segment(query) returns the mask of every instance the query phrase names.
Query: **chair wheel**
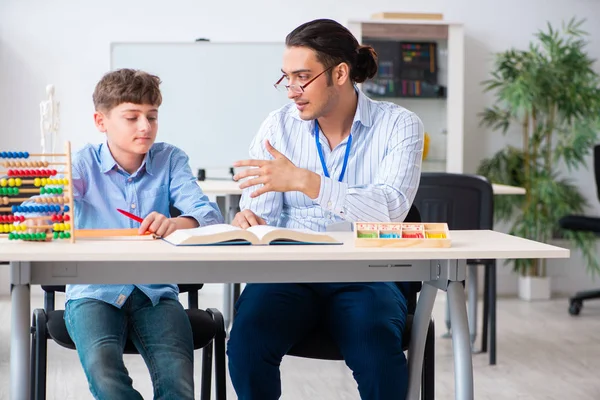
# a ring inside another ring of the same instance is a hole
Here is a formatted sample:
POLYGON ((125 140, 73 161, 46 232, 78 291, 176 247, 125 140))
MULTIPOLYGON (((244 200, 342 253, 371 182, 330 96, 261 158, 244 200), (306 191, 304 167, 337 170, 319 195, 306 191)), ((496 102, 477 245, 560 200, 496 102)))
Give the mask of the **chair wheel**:
POLYGON ((583 304, 581 300, 574 300, 570 302, 569 310, 569 314, 574 316, 579 315, 582 308, 583 308, 583 304))

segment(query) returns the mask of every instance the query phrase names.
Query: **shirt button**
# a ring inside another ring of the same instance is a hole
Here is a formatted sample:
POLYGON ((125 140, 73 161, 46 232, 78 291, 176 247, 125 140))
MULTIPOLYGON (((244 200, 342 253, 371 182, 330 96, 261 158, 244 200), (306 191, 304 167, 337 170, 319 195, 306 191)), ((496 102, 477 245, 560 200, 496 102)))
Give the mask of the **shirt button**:
POLYGON ((126 181, 131 182, 132 180, 132 178, 128 178, 128 180, 126 181))
POLYGON ((330 201, 329 200, 327 204, 328 208, 331 208, 332 206, 332 202, 330 201))
POLYGON ((131 208, 134 209, 136 208, 136 204, 131 204, 131 208))

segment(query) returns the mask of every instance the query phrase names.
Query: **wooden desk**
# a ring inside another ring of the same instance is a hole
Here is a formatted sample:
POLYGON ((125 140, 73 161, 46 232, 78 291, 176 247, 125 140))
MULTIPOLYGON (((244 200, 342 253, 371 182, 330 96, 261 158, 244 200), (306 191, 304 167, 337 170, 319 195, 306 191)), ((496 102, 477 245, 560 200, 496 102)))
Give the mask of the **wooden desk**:
POLYGON ((473 371, 464 290, 461 282, 466 278, 466 258, 569 258, 569 250, 496 232, 495 231, 451 231, 452 247, 428 249, 410 248, 355 248, 351 232, 330 233, 345 244, 338 246, 239 246, 233 252, 231 246, 175 247, 163 241, 134 240, 104 241, 81 240, 74 244, 62 241, 44 243, 34 242, 17 242, 0 239, 0 252, 5 260, 10 261, 11 299, 11 399, 28 399, 30 386, 30 284, 51 285, 80 284, 104 284, 252 282, 314 282, 425 281, 419 297, 411 334, 409 400, 417 399, 419 395, 421 370, 427 327, 438 289, 447 290, 452 322, 455 375, 455 397, 462 400, 473 400, 473 371))
MULTIPOLYGON (((232 180, 206 180, 197 182, 204 192, 219 197, 224 197, 224 207, 223 214, 227 223, 231 222, 238 208, 239 201, 242 191, 239 187, 239 183, 232 180)), ((233 307, 240 293, 240 283, 226 284, 224 288, 224 296, 223 313, 227 328, 233 322, 233 307)), ((526 193, 524 188, 498 184, 492 184, 493 191, 495 195, 522 195, 526 193)), ((477 305, 477 299, 474 297, 469 297, 469 304, 470 315, 474 316, 471 320, 472 341, 474 342, 477 331, 476 325, 477 305)), ((477 277, 478 273, 477 266, 475 265, 468 270, 473 278, 469 280, 469 290, 477 294, 477 277)), ((446 314, 446 325, 450 330, 449 311, 446 314)), ((495 355, 490 352, 490 360, 493 365, 495 362, 495 355)))

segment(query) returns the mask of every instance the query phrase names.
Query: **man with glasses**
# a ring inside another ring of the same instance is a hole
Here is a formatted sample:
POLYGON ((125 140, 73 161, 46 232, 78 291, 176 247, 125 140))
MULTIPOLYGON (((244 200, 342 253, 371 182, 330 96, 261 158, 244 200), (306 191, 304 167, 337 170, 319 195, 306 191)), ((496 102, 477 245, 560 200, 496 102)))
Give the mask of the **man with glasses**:
MULTIPOLYGON (((244 189, 240 211, 232 223, 242 228, 262 224, 322 231, 330 224, 343 221, 403 221, 411 206, 419 183, 423 144, 423 125, 415 114, 395 104, 374 101, 366 97, 355 85, 373 77, 377 71, 377 57, 371 46, 361 46, 350 32, 336 21, 316 20, 301 25, 287 36, 281 77, 275 84, 276 88, 286 92, 292 103, 270 114, 262 125, 250 148, 251 159, 236 163, 236 167, 251 167, 235 175, 236 180, 249 178, 239 185, 244 189)), ((328 328, 356 379, 361 398, 371 400, 404 399, 407 387, 407 367, 401 344, 407 308, 403 294, 395 283, 248 284, 236 305, 237 313, 228 346, 229 365, 232 382, 240 400, 275 400, 281 396, 280 362, 289 349, 304 338, 319 323, 328 328)))

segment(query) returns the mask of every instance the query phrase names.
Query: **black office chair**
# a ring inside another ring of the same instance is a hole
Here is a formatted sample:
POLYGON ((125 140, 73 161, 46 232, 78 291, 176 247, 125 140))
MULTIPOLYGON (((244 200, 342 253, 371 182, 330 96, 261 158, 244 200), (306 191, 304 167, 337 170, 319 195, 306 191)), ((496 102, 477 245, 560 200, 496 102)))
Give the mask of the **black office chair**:
MULTIPOLYGON (((568 230, 584 232, 590 232, 600 236, 600 218, 580 215, 567 215, 559 220, 559 226, 564 229, 568 230)), ((569 313, 574 316, 579 315, 583 306, 583 300, 600 299, 600 290, 589 290, 578 292, 569 299, 569 313)), ((595 178, 598 198, 600 199, 600 145, 595 145, 593 156, 595 178)))
MULTIPOLYGON (((299 357, 326 360, 344 360, 344 359, 337 345, 326 328, 321 325, 317 325, 317 327, 311 332, 300 342, 295 345, 288 351, 287 355, 299 357)), ((421 400, 433 400, 435 396, 435 329, 433 320, 430 320, 427 335, 421 381, 422 385, 421 390, 421 400)), ((410 343, 410 335, 412 326, 413 316, 416 308, 417 294, 421 287, 421 282, 399 282, 397 284, 404 294, 407 300, 407 306, 408 314, 406 324, 403 335, 403 340, 402 347, 404 351, 408 350, 410 343)), ((405 219, 406 222, 420 222, 419 210, 413 205, 409 213, 405 219)))
MULTIPOLYGON (((213 343, 214 345, 214 355, 216 396, 217 400, 226 400, 225 339, 225 330, 223 317, 219 310, 212 308, 204 310, 198 309, 198 291, 204 284, 186 284, 179 286, 180 293, 188 293, 188 309, 185 310, 192 326, 194 349, 202 348, 201 399, 207 400, 211 398, 211 387, 213 355, 213 343)), ((66 286, 42 286, 44 293, 44 309, 34 309, 31 330, 32 335, 31 352, 31 399, 41 400, 46 398, 47 341, 50 338, 63 347, 75 350, 75 346, 68 333, 63 316, 65 310, 55 310, 55 292, 64 292, 66 286)), ((125 354, 139 354, 132 342, 127 340, 124 351, 125 354)))
MULTIPOLYGON (((444 173, 422 173, 419 187, 414 202, 419 209, 424 222, 446 222, 450 230, 472 230, 476 229, 487 230, 493 229, 493 190, 491 185, 485 178, 475 175, 444 173)), ((496 364, 496 260, 486 259, 468 259, 467 265, 485 265, 483 311, 482 352, 487 352, 488 334, 489 328, 490 355, 490 365, 496 364)))

